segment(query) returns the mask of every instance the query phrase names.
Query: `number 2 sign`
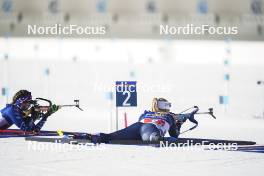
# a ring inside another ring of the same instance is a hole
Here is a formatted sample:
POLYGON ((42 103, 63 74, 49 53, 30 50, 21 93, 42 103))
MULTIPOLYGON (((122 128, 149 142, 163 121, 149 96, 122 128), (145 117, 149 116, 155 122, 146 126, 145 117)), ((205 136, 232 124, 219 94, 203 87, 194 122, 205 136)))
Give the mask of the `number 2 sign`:
POLYGON ((137 94, 136 85, 136 81, 116 81, 116 106, 119 107, 126 107, 137 106, 137 94))

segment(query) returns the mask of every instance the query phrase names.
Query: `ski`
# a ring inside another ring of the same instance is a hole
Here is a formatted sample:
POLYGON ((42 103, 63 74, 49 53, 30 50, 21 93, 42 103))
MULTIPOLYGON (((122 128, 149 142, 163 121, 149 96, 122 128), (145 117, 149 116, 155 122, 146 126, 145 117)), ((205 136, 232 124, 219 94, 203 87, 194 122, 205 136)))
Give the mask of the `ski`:
MULTIPOLYGON (((179 138, 173 141, 164 139, 166 140, 149 142, 145 141, 137 140, 112 140, 109 144, 131 145, 152 145, 171 146, 177 146, 182 147, 180 146, 201 145, 240 145, 238 146, 245 145, 255 145, 256 143, 257 142, 249 141, 245 141, 227 140, 209 139, 189 138, 179 138)), ((59 143, 70 143, 74 144, 83 143, 91 143, 91 141, 90 140, 82 139, 74 139, 66 137, 43 137, 32 136, 24 138, 27 141, 46 142, 59 143)))
POLYGON ((0 138, 6 138, 19 137, 36 136, 36 135, 41 136, 54 136, 59 135, 54 131, 41 131, 37 133, 24 131, 20 130, 12 129, 9 129, 5 130, 0 130, 0 138))
POLYGON ((244 146, 242 147, 238 147, 237 151, 248 152, 260 153, 264 153, 264 146, 244 146))
POLYGON ((30 137, 26 137, 25 140, 27 141, 44 142, 55 143, 66 144, 64 143, 69 144, 82 144, 91 143, 91 141, 90 140, 78 139, 72 139, 65 137, 42 137, 32 136, 30 137))
MULTIPOLYGON (((23 131, 19 129, 7 129, 5 130, 0 130, 0 138, 4 138, 21 137, 38 136, 59 136, 58 131, 48 131, 42 130, 36 133, 37 132, 31 132, 23 131)), ((82 134, 84 133, 78 132, 66 132, 68 131, 64 132, 63 130, 63 134, 68 135, 73 134, 71 135, 82 134)))
POLYGON ((210 139, 191 138, 179 138, 173 141, 169 140, 165 140, 149 142, 138 140, 114 140, 109 143, 112 144, 117 144, 136 145, 155 144, 164 144, 170 146, 177 145, 175 146, 193 145, 220 145, 218 144, 225 145, 255 145, 256 143, 257 142, 250 141, 246 141, 228 140, 210 139))
POLYGON ((262 145, 247 145, 243 146, 239 146, 232 148, 221 147, 215 148, 205 148, 205 150, 219 150, 232 151, 247 152, 260 153, 264 153, 264 146, 262 145))

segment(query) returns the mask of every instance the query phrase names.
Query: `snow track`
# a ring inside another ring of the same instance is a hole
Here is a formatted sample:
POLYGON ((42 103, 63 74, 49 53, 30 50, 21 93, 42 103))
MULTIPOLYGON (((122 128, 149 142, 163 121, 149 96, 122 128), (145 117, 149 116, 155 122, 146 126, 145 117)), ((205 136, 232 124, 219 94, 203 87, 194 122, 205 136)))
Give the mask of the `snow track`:
POLYGON ((0 165, 2 166, 1 175, 6 175, 10 176, 15 175, 52 175, 74 175, 78 176, 87 175, 99 176, 108 175, 150 175, 154 176, 173 175, 240 175, 262 175, 264 160, 264 154, 242 152, 220 151, 207 151, 197 150, 191 151, 179 150, 168 148, 160 148, 136 146, 110 145, 102 145, 98 148, 92 148, 85 150, 79 150, 75 149, 68 151, 59 150, 55 151, 47 150, 44 151, 28 149, 28 143, 21 138, 14 138, 8 140, 0 139, 1 147, 1 155, 0 165))

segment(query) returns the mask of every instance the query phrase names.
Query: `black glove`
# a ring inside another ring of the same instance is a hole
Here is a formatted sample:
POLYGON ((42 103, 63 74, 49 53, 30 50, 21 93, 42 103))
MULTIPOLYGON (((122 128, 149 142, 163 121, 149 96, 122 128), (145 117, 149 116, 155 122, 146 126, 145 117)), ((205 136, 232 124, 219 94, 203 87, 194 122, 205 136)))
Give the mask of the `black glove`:
POLYGON ((196 109, 192 111, 191 114, 193 115, 199 111, 199 107, 197 106, 192 107, 196 109))

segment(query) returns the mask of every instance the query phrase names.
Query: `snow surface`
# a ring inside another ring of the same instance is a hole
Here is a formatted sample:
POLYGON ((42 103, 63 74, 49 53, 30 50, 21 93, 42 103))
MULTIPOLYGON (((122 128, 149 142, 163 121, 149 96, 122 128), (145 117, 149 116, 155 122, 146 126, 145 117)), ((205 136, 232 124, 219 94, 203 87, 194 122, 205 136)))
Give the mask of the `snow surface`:
MULTIPOLYGON (((92 146, 83 146, 78 149, 67 144, 54 144, 25 142, 23 138, 14 138, 12 139, 0 139, 0 155, 1 175, 42 175, 44 176, 49 175, 55 176, 60 175, 73 175, 80 176, 85 175, 100 176, 111 175, 115 176, 132 175, 149 175, 153 176, 176 175, 214 175, 218 176, 225 175, 263 175, 264 154, 233 151, 207 151, 199 149, 190 150, 175 148, 157 148, 149 146, 133 146, 111 145, 102 144, 98 147, 92 146)), ((239 124, 236 120, 228 120, 218 117, 219 119, 215 120, 208 117, 200 117, 200 125, 197 129, 182 136, 185 137, 191 137, 251 140, 264 145, 263 131, 264 133, 263 120, 241 120, 239 124)), ((95 123, 95 121, 91 119, 86 121, 88 125, 79 124, 83 131, 96 131, 92 126, 99 128, 103 121, 95 123), (93 122, 91 126, 89 122, 93 122)), ((63 123, 62 129, 75 130, 74 124, 63 123)), ((45 129, 57 129, 56 123, 49 122, 45 129)), ((63 117, 58 117, 50 120, 54 122, 63 117)), ((76 117, 76 121, 82 118, 76 117)))

